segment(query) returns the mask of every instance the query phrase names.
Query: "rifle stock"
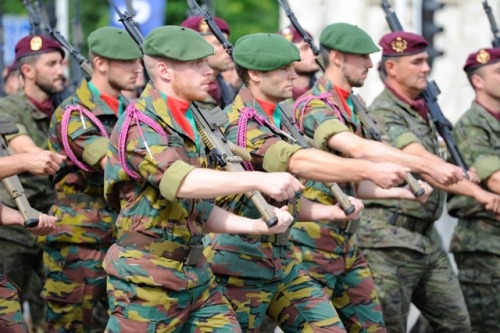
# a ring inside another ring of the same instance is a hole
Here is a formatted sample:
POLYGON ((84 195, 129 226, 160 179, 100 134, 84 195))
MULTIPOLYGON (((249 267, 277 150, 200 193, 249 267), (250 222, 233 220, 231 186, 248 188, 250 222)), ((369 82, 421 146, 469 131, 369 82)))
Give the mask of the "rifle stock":
MULTIPOLYGON (((221 132, 220 127, 226 124, 227 120, 226 116, 220 108, 216 108, 212 110, 201 110, 196 103, 192 102, 192 106, 193 114, 199 130, 200 135, 204 143, 210 150, 211 155, 219 166, 230 172, 245 171, 241 164, 242 159, 249 160, 250 156, 246 150, 243 150, 243 157, 234 155, 224 134, 221 132)), ((245 194, 254 204, 266 222, 269 228, 276 224, 278 220, 273 211, 273 207, 268 204, 260 192, 256 191, 245 192, 245 194)))
MULTIPOLYGON (((37 211, 31 207, 25 195, 24 190, 18 176, 10 176, 1 180, 9 195, 15 202, 24 220, 25 227, 33 227, 38 225, 40 212, 37 211)), ((4 157, 9 155, 7 141, 4 136, 6 135, 18 133, 19 130, 11 120, 2 116, 0 119, 0 157, 4 157)))
MULTIPOLYGON (((435 125, 440 135, 443 139, 452 158, 456 165, 463 169, 465 178, 469 178, 467 172, 468 168, 451 135, 452 125, 448 119, 444 116, 438 103, 437 102, 437 96, 439 95, 440 91, 436 83, 432 81, 427 80, 427 87, 422 93, 422 95, 425 100, 427 108, 431 118, 435 125)), ((403 31, 403 28, 400 22, 387 0, 381 0, 381 5, 386 15, 386 19, 392 32, 397 31, 403 31)))

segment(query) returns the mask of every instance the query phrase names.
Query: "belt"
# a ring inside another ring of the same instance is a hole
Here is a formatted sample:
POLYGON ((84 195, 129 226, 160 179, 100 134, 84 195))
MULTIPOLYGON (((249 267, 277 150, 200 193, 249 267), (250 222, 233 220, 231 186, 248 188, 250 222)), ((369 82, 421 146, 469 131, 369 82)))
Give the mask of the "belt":
POLYGON ((289 244, 289 237, 290 231, 290 227, 286 232, 278 234, 264 235, 245 235, 246 237, 260 241, 262 243, 268 242, 272 243, 276 245, 285 245, 289 244))
POLYGON ((346 233, 353 234, 357 231, 359 227, 360 221, 358 218, 357 220, 341 221, 329 221, 328 224, 329 225, 345 231, 346 233))
POLYGON ((429 231, 433 224, 421 219, 408 216, 402 215, 396 213, 392 213, 392 216, 389 216, 388 223, 395 226, 399 226, 409 230, 413 232, 417 232, 422 234, 426 234, 429 231))
POLYGON ((153 254, 172 260, 178 261, 190 266, 194 266, 198 264, 203 255, 204 246, 200 244, 185 245, 177 243, 135 232, 119 230, 117 236, 116 244, 122 247, 141 251, 153 254))

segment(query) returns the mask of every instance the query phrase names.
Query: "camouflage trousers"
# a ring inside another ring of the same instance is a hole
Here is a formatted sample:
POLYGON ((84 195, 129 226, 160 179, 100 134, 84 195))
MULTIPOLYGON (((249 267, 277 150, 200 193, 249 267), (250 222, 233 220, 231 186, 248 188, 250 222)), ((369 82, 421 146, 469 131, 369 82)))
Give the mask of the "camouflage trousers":
POLYGON ((367 262, 358 248, 343 254, 328 252, 296 243, 294 247, 298 258, 301 262, 306 272, 324 288, 348 332, 356 333, 360 332, 381 333, 386 332, 381 306, 376 293, 372 274, 367 262))
POLYGON ((152 286, 136 284, 121 280, 113 276, 109 276, 107 285, 111 316, 106 329, 106 333, 151 333, 155 332, 168 333, 174 332, 178 333, 241 332, 237 319, 230 305, 213 280, 207 284, 198 286, 192 289, 177 291, 152 286))
POLYGON ((18 294, 18 291, 14 284, 4 275, 0 274, 0 332, 5 333, 27 333, 27 328, 22 315, 18 294))
POLYGON ((496 333, 500 332, 500 256, 491 253, 479 252, 462 252, 453 254, 459 270, 459 279, 461 288, 465 298, 471 321, 472 328, 472 332, 476 333, 496 333))
POLYGON ((106 281, 107 274, 101 265, 107 250, 107 246, 100 247, 91 245, 73 244, 52 244, 45 247, 44 256, 44 261, 47 279, 45 284, 43 293, 47 300, 49 332, 72 333, 88 333, 93 329, 92 312, 97 302, 101 302, 107 310, 106 281))
POLYGON ((258 332, 266 313, 284 331, 288 333, 303 332, 346 332, 339 317, 322 288, 303 272, 302 268, 295 260, 291 260, 287 266, 283 267, 285 278, 278 281, 268 281, 230 276, 217 275, 216 279, 224 294, 232 304, 243 332, 258 332))
POLYGON ((452 268, 446 252, 440 248, 429 254, 423 254, 416 251, 404 248, 363 248, 363 253, 369 264, 374 276, 377 293, 381 302, 386 325, 388 333, 400 333, 406 331, 408 313, 412 302, 428 320, 437 332, 457 332, 470 333, 470 321, 465 302, 457 277, 452 268))

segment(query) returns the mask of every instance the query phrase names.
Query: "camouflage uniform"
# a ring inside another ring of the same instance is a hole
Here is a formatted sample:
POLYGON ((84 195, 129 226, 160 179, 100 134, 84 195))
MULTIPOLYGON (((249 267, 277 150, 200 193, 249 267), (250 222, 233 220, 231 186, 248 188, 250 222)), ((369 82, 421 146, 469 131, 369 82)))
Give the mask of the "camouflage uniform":
MULTIPOLYGON (((318 332, 344 332, 341 322, 322 289, 305 274, 295 258, 287 234, 265 236, 233 235, 219 234, 212 242, 208 260, 225 295, 232 304, 244 332, 257 331, 266 313, 286 332, 301 332, 311 330, 318 332)), ((247 88, 243 87, 233 103, 226 108, 229 119, 225 132, 229 140, 246 147, 252 155, 252 168, 257 170, 278 171, 287 171, 289 155, 301 148, 287 144, 267 126, 259 126, 255 120, 249 119, 247 130, 248 135, 245 142, 238 142, 237 135, 241 113, 244 107, 252 107, 258 115, 268 118, 266 114, 260 107, 247 88)), ((221 199, 219 203, 239 215, 257 219, 260 215, 252 202, 242 195, 232 198, 221 199)), ((274 122, 279 129, 279 118, 275 118, 274 122)))
MULTIPOLYGON (((472 326, 472 332, 500 332, 500 226, 493 213, 486 211, 483 206, 470 197, 449 195, 448 208, 451 215, 458 217, 458 224, 455 229, 450 247, 454 255, 459 271, 458 277, 467 304, 472 326)), ((500 121, 478 104, 474 102, 471 107, 458 121, 453 130, 453 136, 467 165, 476 169, 481 181, 485 181, 494 173, 500 171, 500 121)))
MULTIPOLYGON (((379 300, 375 292, 373 277, 366 261, 354 242, 355 236, 346 231, 349 222, 322 221, 317 223, 303 222, 295 224, 291 234, 291 239, 294 244, 296 252, 308 274, 321 284, 325 289, 338 312, 343 323, 350 332, 385 332, 385 327, 379 300)), ((318 80, 310 91, 298 99, 294 107, 298 122, 308 137, 314 137, 323 150, 336 154, 338 153, 328 148, 326 143, 331 136, 342 132, 349 131, 362 136, 362 127, 356 116, 344 108, 343 104, 332 83, 323 76, 318 80), (321 98, 327 98, 328 103, 321 98), (331 109, 333 104, 336 109, 331 109)), ((308 182, 308 186, 303 195, 313 201, 328 205, 334 205, 336 201, 327 185, 317 182, 308 182)), ((345 194, 355 196, 354 183, 338 183, 345 194)), ((354 108, 347 99, 348 107, 354 108)))
MULTIPOLYGON (((181 125, 175 121, 168 108, 165 95, 148 84, 135 106, 131 105, 120 118, 111 136, 105 175, 105 195, 109 203, 121 209, 116 224, 118 228, 117 244, 112 245, 105 258, 104 266, 108 275, 108 293, 112 314, 106 332, 195 332, 201 331, 238 332, 239 328, 234 312, 215 284, 213 275, 202 252, 203 225, 213 210, 213 203, 207 200, 177 198, 176 194, 184 177, 196 167, 207 167, 207 158, 202 141, 197 136, 195 142, 183 131, 181 125), (145 123, 131 122, 128 132, 125 125, 134 109, 136 113, 146 115, 167 132, 167 138, 145 123), (119 134, 128 136, 123 157, 126 165, 119 164, 119 134), (139 179, 135 180, 123 170, 124 166, 132 169, 139 179), (146 141, 151 155, 146 151, 146 141), (196 252, 201 256, 195 259, 196 252)), ((189 120, 190 111, 186 115, 189 120)))
MULTIPOLYGON (((380 299, 388 332, 402 332, 406 330, 407 319, 410 303, 414 304, 431 323, 433 327, 441 332, 469 332, 470 324, 464 299, 456 275, 451 266, 447 255, 442 246, 441 240, 433 225, 442 213, 445 195, 443 191, 435 189, 425 204, 407 200, 381 200, 365 201, 365 206, 358 235, 360 246, 373 271, 378 295, 380 299)), ((414 142, 420 143, 431 153, 438 154, 439 149, 438 134, 433 122, 429 123, 407 104, 394 95, 387 87, 374 101, 369 110, 382 132, 384 141, 400 149, 414 142)))
MULTIPOLYGON (((0 248, 3 273, 19 287, 21 303, 26 299, 25 293, 31 275, 35 274, 35 271, 43 274, 42 259, 42 246, 37 244, 36 237, 23 227, 0 227, 0 248)), ((39 148, 47 149, 47 138, 50 120, 48 116, 34 106, 22 91, 4 98, 0 100, 0 113, 11 118, 19 130, 19 134, 8 136, 9 141, 18 135, 23 134, 28 135, 39 148)), ((47 176, 38 176, 23 172, 19 177, 27 198, 33 208, 41 212, 47 213, 54 201, 55 194, 52 184, 47 176)), ((0 186, 0 200, 7 206, 17 209, 16 205, 3 186, 0 186)), ((43 319, 44 308, 39 308, 30 303, 34 321, 37 322, 43 319)), ((32 290, 33 297, 39 297, 41 290, 32 290)))
POLYGON ((17 288, 14 285, 6 276, 0 274, 0 331, 3 333, 24 333, 28 332, 21 310, 21 306, 19 300, 17 288))
POLYGON ((93 84, 83 80, 73 96, 65 100, 53 114, 49 136, 49 149, 63 155, 74 154, 75 162, 68 158, 54 177, 56 199, 50 213, 60 218, 55 231, 45 237, 44 260, 47 278, 44 288, 44 294, 47 300, 49 325, 51 330, 59 332, 90 332, 92 319, 92 311, 98 301, 107 305, 106 290, 106 273, 101 265, 107 250, 113 241, 113 224, 117 214, 108 209, 103 197, 104 187, 104 176, 99 163, 106 154, 108 138, 101 133, 96 123, 77 108, 82 108, 92 113, 103 126, 108 136, 118 118, 111 108, 100 98, 100 94, 93 84), (64 147, 65 141, 70 145, 68 151, 64 147), (86 170, 80 167, 78 163, 85 165, 86 170), (65 114, 68 122, 63 121, 65 114))

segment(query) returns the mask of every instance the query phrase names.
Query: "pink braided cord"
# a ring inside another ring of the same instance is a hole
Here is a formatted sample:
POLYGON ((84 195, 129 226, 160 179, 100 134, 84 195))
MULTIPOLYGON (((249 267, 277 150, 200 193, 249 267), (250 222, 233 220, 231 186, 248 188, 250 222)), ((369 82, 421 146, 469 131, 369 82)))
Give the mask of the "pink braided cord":
MULTIPOLYGON (((247 145, 247 125, 249 119, 253 119, 261 126, 266 126, 272 129, 276 129, 276 127, 272 124, 264 117, 258 114, 254 108, 248 107, 244 107, 240 112, 240 118, 238 123, 238 127, 237 138, 236 144, 241 147, 246 149, 247 145)), ((250 162, 243 162, 244 168, 249 171, 253 171, 254 170, 250 162)))
POLYGON ((146 124, 152 128, 161 136, 167 141, 168 139, 167 134, 163 128, 159 124, 149 117, 135 108, 135 103, 131 102, 125 111, 126 115, 123 123, 120 132, 118 143, 118 155, 119 161, 124 170, 131 178, 138 181, 141 177, 138 173, 131 169, 129 165, 126 160, 126 145, 127 141, 128 133, 132 119, 135 120, 138 130, 140 134, 141 138, 147 147, 147 142, 142 131, 140 125, 140 121, 146 124))
POLYGON ((102 136, 108 138, 108 134, 104 126, 100 120, 90 111, 84 108, 80 105, 76 104, 77 105, 70 105, 65 108, 62 120, 61 129, 62 143, 66 154, 73 163, 79 168, 87 172, 91 172, 95 170, 86 164, 78 160, 75 155, 71 148, 69 143, 69 139, 68 130, 70 117, 72 112, 78 110, 82 119, 84 115, 98 128, 102 136))
POLYGON ((321 100, 331 107, 336 113, 339 120, 343 123, 345 123, 339 109, 330 101, 329 97, 333 97, 329 92, 324 92, 318 95, 308 95, 300 97, 294 104, 293 109, 294 110, 293 115, 293 119, 296 124, 298 124, 300 130, 304 133, 303 123, 304 119, 303 114, 304 116, 305 109, 309 102, 313 100, 317 99, 321 100), (298 108, 301 103, 304 103, 300 110, 300 122, 297 122, 295 110, 298 108))

